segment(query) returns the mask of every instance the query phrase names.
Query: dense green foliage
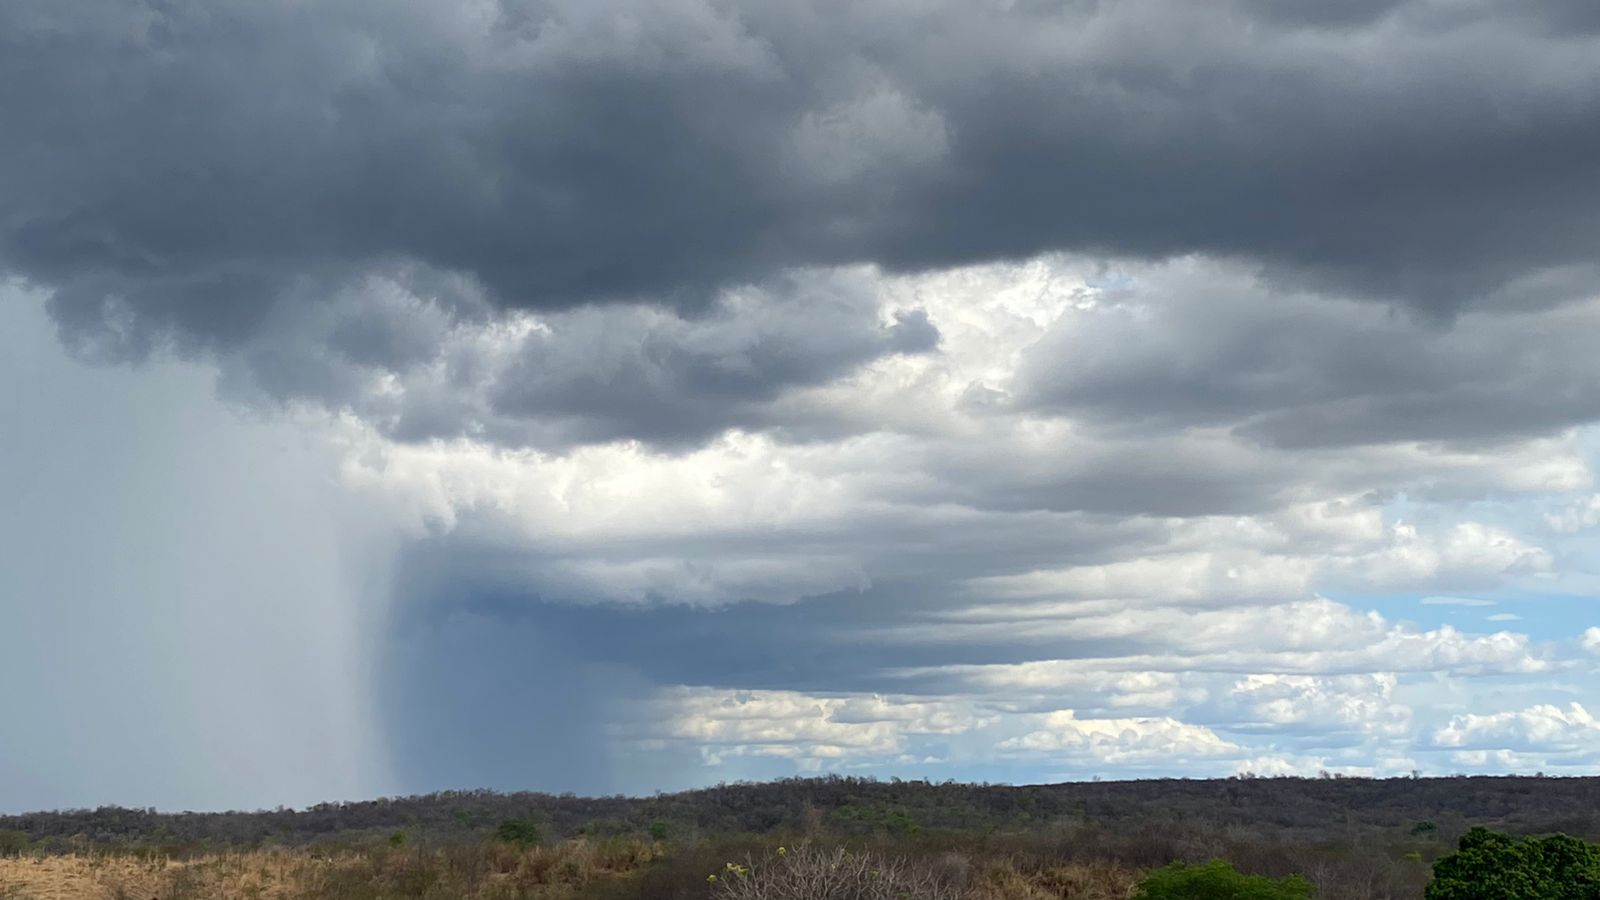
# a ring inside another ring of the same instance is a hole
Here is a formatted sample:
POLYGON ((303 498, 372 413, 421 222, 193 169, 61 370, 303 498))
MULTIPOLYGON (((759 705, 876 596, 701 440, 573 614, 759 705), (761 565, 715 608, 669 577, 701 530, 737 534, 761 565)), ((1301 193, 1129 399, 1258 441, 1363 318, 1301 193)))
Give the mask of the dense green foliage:
POLYGON ((523 848, 539 844, 543 839, 543 830, 537 822, 529 818, 513 818, 502 821, 496 828, 494 834, 497 840, 523 848))
POLYGON ((1426 900, 1600 900, 1600 847, 1562 834, 1543 838, 1518 839, 1479 827, 1472 829, 1460 839, 1458 851, 1435 862, 1434 878, 1426 890, 1426 900))
POLYGON ((27 832, 15 829, 0 829, 0 856, 5 856, 18 854, 30 846, 31 841, 27 832))
POLYGON ((1312 896, 1312 885, 1302 877, 1293 875, 1278 879, 1240 873, 1226 861, 1214 860, 1204 864, 1195 865, 1173 864, 1151 872, 1140 885, 1136 900, 1306 900, 1312 896))

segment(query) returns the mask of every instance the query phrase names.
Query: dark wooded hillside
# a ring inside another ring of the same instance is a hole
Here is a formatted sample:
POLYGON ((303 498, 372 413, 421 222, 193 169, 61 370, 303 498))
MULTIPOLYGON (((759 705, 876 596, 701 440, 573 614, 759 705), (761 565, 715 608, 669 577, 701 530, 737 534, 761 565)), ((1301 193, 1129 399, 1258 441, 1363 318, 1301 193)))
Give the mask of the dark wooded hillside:
POLYGON ((467 791, 252 812, 170 813, 113 807, 0 816, 0 831, 23 832, 34 842, 78 840, 98 844, 191 844, 242 846, 364 840, 405 829, 414 839, 441 843, 485 837, 502 821, 516 818, 536 820, 550 836, 671 834, 675 836, 814 831, 865 836, 947 832, 1004 834, 1091 831, 1107 835, 1171 833, 1214 834, 1269 830, 1283 841, 1339 843, 1399 835, 1426 840, 1448 840, 1477 824, 1516 834, 1563 833, 1600 838, 1600 778, 1494 777, 1400 778, 1237 778, 1221 780, 1151 780, 1022 786, 879 780, 835 777, 721 785, 700 790, 638 798, 467 791))

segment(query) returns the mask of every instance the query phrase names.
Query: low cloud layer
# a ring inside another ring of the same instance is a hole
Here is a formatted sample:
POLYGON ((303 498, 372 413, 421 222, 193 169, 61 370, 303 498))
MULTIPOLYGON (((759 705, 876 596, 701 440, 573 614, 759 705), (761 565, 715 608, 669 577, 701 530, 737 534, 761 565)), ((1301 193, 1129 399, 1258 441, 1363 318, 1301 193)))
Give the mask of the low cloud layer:
MULTIPOLYGON (((821 770, 1011 780, 1238 772, 1595 771, 1591 694, 1600 687, 1594 464, 1600 456, 1600 276, 1589 257, 1600 230, 1600 20, 1582 3, 1437 0, 1349 3, 882 3, 817 7, 709 2, 134 3, 70 0, 0 10, 0 252, 10 364, 0 478, 24 495, 0 520, 27 555, 3 603, 16 673, 46 665, 43 647, 78 646, 108 669, 71 683, 72 703, 143 654, 198 673, 225 647, 240 664, 235 713, 194 685, 146 746, 216 728, 216 759, 253 740, 249 722, 340 721, 316 778, 272 782, 291 797, 483 786, 635 791, 821 770), (132 650, 52 612, 67 591, 89 621, 145 621, 132 650), (139 565, 119 576, 117 530, 137 535, 139 565), (319 648, 279 686, 264 662, 319 648), (260 454, 274 440, 298 447, 289 461, 260 454)), ((117 799, 163 804, 275 804, 216 775, 200 785, 158 778, 145 794, 51 768, 49 746, 72 732, 45 706, 10 700, 5 753, 46 790, 0 780, 0 808, 117 799)))

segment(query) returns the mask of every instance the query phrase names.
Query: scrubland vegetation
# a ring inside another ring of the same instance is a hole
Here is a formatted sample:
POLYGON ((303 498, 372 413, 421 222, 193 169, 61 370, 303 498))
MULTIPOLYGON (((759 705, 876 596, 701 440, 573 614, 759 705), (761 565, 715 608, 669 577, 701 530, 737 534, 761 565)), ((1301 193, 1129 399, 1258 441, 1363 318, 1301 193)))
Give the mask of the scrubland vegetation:
POLYGON ((466 792, 252 813, 177 813, 110 808, 0 817, 0 900, 210 900, 399 900, 626 900, 654 898, 709 900, 1208 900, 1369 900, 1425 897, 1429 900, 1600 900, 1600 825, 1600 779, 1491 778, 1174 780, 1016 787, 831 778, 734 785, 650 798, 607 798, 466 792))

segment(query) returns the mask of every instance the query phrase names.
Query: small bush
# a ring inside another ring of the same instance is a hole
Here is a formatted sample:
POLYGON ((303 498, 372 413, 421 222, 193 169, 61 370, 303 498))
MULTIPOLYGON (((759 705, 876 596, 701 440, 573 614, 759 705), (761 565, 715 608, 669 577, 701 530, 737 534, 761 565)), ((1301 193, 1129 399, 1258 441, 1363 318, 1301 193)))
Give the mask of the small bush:
POLYGON ((21 854, 29 848, 31 843, 28 833, 20 830, 10 829, 0 830, 0 856, 13 856, 21 854))
POLYGON ((916 834, 921 830, 920 826, 912 817, 901 811, 893 811, 884 819, 884 827, 891 834, 907 835, 916 834))
POLYGON ((528 818, 513 818, 502 821, 497 827, 494 833, 495 839, 524 849, 539 844, 543 838, 543 832, 538 822, 528 818))
POLYGON ((1426 900, 1593 900, 1600 897, 1600 847, 1565 835, 1520 840, 1477 826, 1460 839, 1458 851, 1434 862, 1434 878, 1425 891, 1426 900))
POLYGON ((1141 883, 1135 900, 1305 900, 1312 896, 1312 885, 1305 879, 1295 874, 1281 879, 1241 874, 1230 864, 1222 860, 1214 860, 1208 863, 1198 865, 1172 864, 1150 873, 1141 883))

